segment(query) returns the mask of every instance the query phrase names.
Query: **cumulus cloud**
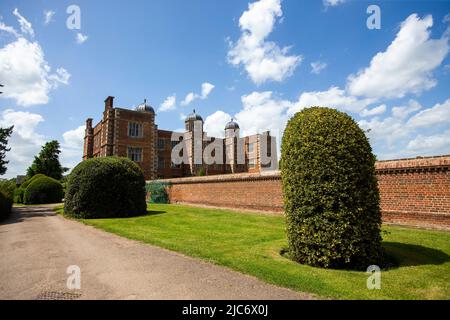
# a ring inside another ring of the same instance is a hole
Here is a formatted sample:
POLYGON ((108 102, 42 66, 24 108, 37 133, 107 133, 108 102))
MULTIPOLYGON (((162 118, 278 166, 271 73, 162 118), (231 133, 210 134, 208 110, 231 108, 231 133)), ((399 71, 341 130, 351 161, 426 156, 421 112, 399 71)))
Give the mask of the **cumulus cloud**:
POLYGON ((385 104, 381 104, 383 105, 380 105, 371 109, 365 109, 360 112, 360 114, 362 117, 373 116, 382 114, 387 110, 387 106, 385 104))
POLYGON ((419 135, 408 143, 407 148, 411 152, 416 155, 442 154, 450 154, 450 130, 446 130, 445 132, 438 134, 427 136, 419 135))
POLYGON ((369 136, 373 146, 382 159, 411 156, 441 154, 446 153, 450 145, 444 145, 441 143, 449 140, 439 138, 445 133, 439 132, 441 128, 447 126, 450 122, 450 98, 443 103, 437 103, 432 107, 413 114, 416 111, 421 110, 422 106, 417 101, 411 100, 407 106, 394 107, 392 111, 392 115, 381 120, 377 117, 367 120, 361 120, 357 123, 365 130, 370 129, 369 136), (435 132, 430 135, 420 134, 421 130, 431 130, 435 132), (419 148, 419 143, 427 141, 423 148, 419 148), (431 147, 432 141, 436 142, 435 146, 431 147))
POLYGON ((60 160, 62 165, 70 169, 74 168, 82 159, 83 153, 83 149, 85 130, 85 126, 81 125, 75 129, 64 132, 62 136, 63 140, 61 144, 61 149, 60 160))
POLYGON ((288 55, 289 47, 280 48, 275 42, 267 41, 267 38, 273 30, 276 20, 282 17, 282 13, 280 0, 261 0, 248 5, 248 10, 243 13, 239 20, 239 24, 241 31, 241 35, 236 43, 230 42, 230 49, 228 53, 228 60, 231 65, 243 65, 246 71, 254 83, 261 84, 269 80, 280 82, 291 75, 302 60, 302 56, 288 55))
POLYGON ((203 82, 201 86, 201 93, 197 94, 193 92, 188 93, 185 98, 181 103, 182 106, 186 106, 193 102, 194 100, 199 99, 205 100, 209 95, 215 87, 213 84, 207 82, 203 82))
POLYGON ((63 68, 58 68, 55 73, 51 73, 51 68, 44 57, 44 53, 40 45, 36 42, 31 42, 21 36, 15 41, 6 45, 0 49, 0 78, 5 86, 4 92, 0 97, 15 99, 18 105, 25 106, 48 103, 49 99, 49 92, 58 87, 59 84, 68 84, 70 74, 63 68))
POLYGON ((201 94, 200 98, 202 99, 206 99, 211 92, 213 90, 215 86, 213 84, 206 82, 201 84, 201 94))
POLYGON ((342 89, 333 85, 332 87, 325 91, 317 91, 303 92, 300 96, 298 102, 292 105, 292 107, 288 109, 288 114, 292 115, 306 107, 317 106, 324 106, 349 112, 358 113, 362 112, 366 107, 375 101, 372 99, 359 99, 356 97, 349 95, 342 89))
POLYGON ((224 129, 226 124, 230 121, 231 117, 229 114, 219 110, 212 114, 206 117, 204 124, 204 131, 206 131, 208 135, 208 136, 213 137, 223 138, 224 136, 224 129))
POLYGON ((6 158, 9 162, 6 177, 14 177, 18 175, 22 175, 26 173, 26 169, 31 165, 34 157, 39 151, 41 147, 45 142, 44 136, 36 132, 37 126, 45 120, 41 115, 29 112, 15 111, 11 109, 5 109, 0 116, 0 127, 8 127, 14 125, 13 133, 9 140, 8 144, 12 150, 6 153, 6 158))
POLYGON ((311 66, 311 73, 316 74, 321 74, 319 73, 327 67, 327 64, 323 62, 319 61, 315 61, 310 64, 311 66))
POLYGON ((34 37, 34 31, 32 27, 32 24, 24 17, 20 14, 17 8, 15 8, 13 12, 13 14, 17 17, 21 30, 23 34, 27 34, 31 36, 32 37, 34 37))
POLYGON ((81 33, 77 33, 76 36, 76 43, 78 44, 82 44, 86 41, 88 40, 88 36, 81 33))
POLYGON ((46 25, 50 24, 51 20, 52 21, 55 14, 55 12, 51 10, 44 10, 44 24, 46 25))
POLYGON ((422 111, 416 114, 408 120, 408 125, 414 127, 414 128, 427 127, 435 126, 443 124, 448 125, 450 124, 450 98, 441 104, 437 104, 433 107, 422 111))
POLYGON ((433 20, 431 15, 426 16, 422 19, 416 14, 412 14, 402 23, 400 29, 395 38, 386 50, 375 55, 371 61, 369 66, 355 75, 350 75, 348 79, 348 92, 353 95, 370 97, 375 98, 401 98, 410 93, 419 94, 424 91, 433 88, 436 84, 436 80, 433 78, 432 71, 438 67, 447 55, 449 50, 448 38, 445 36, 440 39, 430 39, 431 33, 430 29, 433 25, 433 20))
POLYGON ((171 110, 174 110, 176 107, 176 96, 175 94, 166 98, 158 110, 158 111, 163 112, 171 110))
POLYGON ((410 100, 407 106, 394 106, 392 109, 392 115, 397 118, 403 119, 410 115, 411 114, 421 109, 423 107, 415 100, 410 100))

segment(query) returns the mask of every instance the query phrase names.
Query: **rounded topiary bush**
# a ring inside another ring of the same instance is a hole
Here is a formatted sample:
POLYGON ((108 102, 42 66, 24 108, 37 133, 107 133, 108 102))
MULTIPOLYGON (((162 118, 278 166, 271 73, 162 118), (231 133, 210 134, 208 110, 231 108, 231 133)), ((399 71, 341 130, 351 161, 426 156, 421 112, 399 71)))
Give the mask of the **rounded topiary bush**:
POLYGON ((61 183, 53 178, 43 175, 36 178, 27 186, 23 195, 23 204, 37 204, 58 203, 62 201, 63 195, 63 189, 61 183))
POLYGON ((332 268, 350 268, 363 269, 373 264, 380 264, 382 258, 381 237, 380 233, 381 221, 379 202, 379 195, 375 173, 375 157, 372 153, 371 147, 365 134, 351 117, 346 114, 330 108, 312 107, 299 112, 289 120, 282 139, 281 173, 290 257, 298 262, 316 266, 332 268))
POLYGON ((0 220, 2 220, 6 218, 10 215, 12 207, 12 200, 4 191, 0 190, 0 220))
POLYGON ((36 179, 41 177, 45 177, 45 175, 43 174, 36 174, 22 183, 19 188, 16 189, 14 193, 14 202, 17 203, 24 203, 24 196, 26 188, 36 179))
POLYGON ((145 185, 145 181, 144 176, 139 166, 132 161, 126 158, 116 157, 104 157, 102 158, 95 158, 86 160, 77 165, 69 176, 65 198, 65 205, 64 210, 67 215, 79 218, 92 218, 125 217, 146 214, 145 185))

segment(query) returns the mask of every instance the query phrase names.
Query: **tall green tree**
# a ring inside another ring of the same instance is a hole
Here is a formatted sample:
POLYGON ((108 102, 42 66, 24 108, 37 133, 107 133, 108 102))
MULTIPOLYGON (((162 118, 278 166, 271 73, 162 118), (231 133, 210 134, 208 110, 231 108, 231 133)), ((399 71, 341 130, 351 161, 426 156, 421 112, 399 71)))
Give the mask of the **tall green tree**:
POLYGON ((32 164, 27 170, 27 176, 30 177, 40 173, 58 180, 62 179, 63 175, 68 169, 61 166, 59 159, 59 154, 61 153, 59 141, 54 140, 53 141, 47 142, 42 148, 39 154, 35 156, 34 160, 32 164))
POLYGON ((13 126, 12 126, 8 128, 1 128, 0 126, 0 175, 3 175, 6 171, 7 170, 6 165, 10 162, 5 160, 6 152, 10 151, 10 148, 7 148, 8 140, 11 135, 13 131, 13 126))

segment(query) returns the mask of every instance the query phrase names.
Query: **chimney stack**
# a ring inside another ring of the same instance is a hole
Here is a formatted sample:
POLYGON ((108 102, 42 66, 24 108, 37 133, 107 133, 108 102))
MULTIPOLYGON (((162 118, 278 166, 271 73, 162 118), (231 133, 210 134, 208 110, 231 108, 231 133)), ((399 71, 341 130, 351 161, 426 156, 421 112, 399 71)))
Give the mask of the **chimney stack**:
POLYGON ((112 96, 108 96, 105 101, 105 110, 108 110, 113 108, 113 103, 114 97, 112 96))

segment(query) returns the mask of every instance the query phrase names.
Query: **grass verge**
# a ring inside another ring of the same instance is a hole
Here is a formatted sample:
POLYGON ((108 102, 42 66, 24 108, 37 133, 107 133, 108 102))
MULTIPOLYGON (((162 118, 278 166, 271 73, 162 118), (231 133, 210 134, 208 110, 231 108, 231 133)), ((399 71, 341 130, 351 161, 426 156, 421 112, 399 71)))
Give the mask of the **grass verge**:
POLYGON ((170 204, 150 204, 148 208, 148 214, 143 216, 128 218, 77 220, 84 223, 124 237, 155 245, 195 257, 251 275, 270 283, 300 291, 313 293, 321 297, 344 299, 450 299, 450 233, 443 231, 432 231, 390 226, 382 227, 390 233, 384 236, 383 245, 389 254, 398 262, 398 267, 383 271, 381 275, 381 290, 368 290, 365 284, 369 275, 364 272, 355 271, 322 269, 298 264, 280 255, 280 251, 287 246, 284 228, 284 220, 282 216, 243 213, 225 210, 201 208, 170 204))

